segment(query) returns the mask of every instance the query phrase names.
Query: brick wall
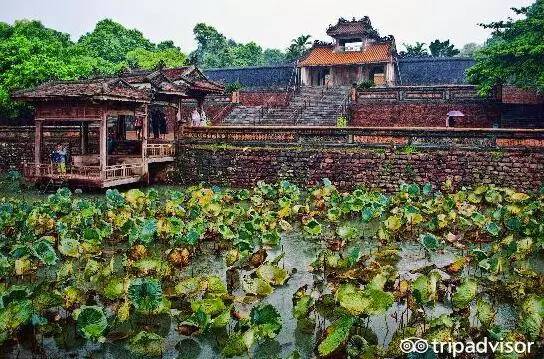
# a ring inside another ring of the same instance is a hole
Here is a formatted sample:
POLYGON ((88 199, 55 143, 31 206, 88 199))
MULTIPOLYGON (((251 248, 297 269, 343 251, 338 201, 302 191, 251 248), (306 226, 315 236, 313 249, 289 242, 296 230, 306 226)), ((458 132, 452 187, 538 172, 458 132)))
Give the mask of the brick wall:
POLYGON ((329 148, 323 149, 292 147, 294 148, 251 148, 232 147, 220 149, 204 145, 180 146, 177 162, 162 178, 166 182, 188 185, 201 182, 238 187, 252 186, 259 180, 274 182, 284 179, 303 185, 317 184, 323 178, 328 178, 341 188, 352 188, 359 185, 391 191, 396 189, 401 182, 431 183, 436 186, 451 178, 457 186, 490 183, 517 188, 521 190, 536 190, 542 186, 544 179, 544 152, 533 153, 522 151, 510 151, 502 153, 491 151, 444 149, 424 149, 418 152, 409 154, 393 148, 329 148))
POLYGON ((538 93, 533 90, 526 90, 522 89, 512 86, 503 86, 502 91, 502 102, 506 104, 531 105, 544 105, 544 94, 538 93))
POLYGON ((244 91, 240 91, 240 104, 244 106, 259 106, 268 105, 274 107, 282 107, 288 105, 288 95, 286 91, 250 91, 252 92, 244 91))
POLYGON ((466 116, 456 120, 455 127, 468 128, 489 128, 498 123, 501 115, 499 102, 494 97, 488 98, 480 98, 474 86, 462 85, 454 86, 407 86, 387 88, 375 88, 358 92, 356 101, 351 107, 351 125, 356 126, 411 127, 445 127, 448 112, 456 110, 461 112, 466 116))
POLYGON ((407 103, 373 103, 359 104, 354 107, 351 117, 351 125, 355 126, 370 127, 376 126, 387 127, 445 127, 446 123, 447 113, 454 110, 461 111, 466 117, 457 119, 455 127, 468 128, 490 128, 500 117, 500 109, 498 105, 485 103, 467 103, 463 104, 447 103, 407 103))
POLYGON ((544 184, 544 131, 478 130, 387 129, 335 128, 244 128, 206 128, 187 129, 178 146, 177 163, 161 170, 158 176, 163 183, 189 185, 202 182, 237 187, 253 186, 259 180, 274 182, 284 179, 303 185, 312 185, 324 178, 330 178, 336 185, 347 189, 360 185, 392 191, 402 182, 433 183, 436 187, 450 178, 456 186, 490 183, 517 188, 521 190, 537 190, 544 184))

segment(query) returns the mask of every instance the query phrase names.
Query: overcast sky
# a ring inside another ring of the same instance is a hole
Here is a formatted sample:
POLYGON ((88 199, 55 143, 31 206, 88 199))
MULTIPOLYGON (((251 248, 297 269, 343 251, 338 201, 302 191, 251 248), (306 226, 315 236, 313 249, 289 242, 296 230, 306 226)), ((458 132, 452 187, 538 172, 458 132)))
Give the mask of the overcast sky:
POLYGON ((535 0, 150 0, 0 0, 0 21, 11 23, 18 18, 38 19, 45 25, 70 34, 74 40, 92 29, 97 21, 104 18, 111 18, 130 28, 137 28, 153 41, 172 40, 185 51, 191 51, 195 46, 192 29, 196 23, 203 22, 212 25, 228 37, 240 42, 254 41, 264 47, 285 49, 291 39, 301 34, 310 34, 314 39, 329 40, 325 33, 327 26, 341 17, 347 18, 369 16, 382 35, 395 35, 399 49, 402 43, 412 43, 419 41, 428 43, 434 39, 450 39, 459 47, 469 42, 483 43, 488 36, 488 31, 478 27, 478 23, 500 20, 512 15, 510 8, 530 5, 535 0))

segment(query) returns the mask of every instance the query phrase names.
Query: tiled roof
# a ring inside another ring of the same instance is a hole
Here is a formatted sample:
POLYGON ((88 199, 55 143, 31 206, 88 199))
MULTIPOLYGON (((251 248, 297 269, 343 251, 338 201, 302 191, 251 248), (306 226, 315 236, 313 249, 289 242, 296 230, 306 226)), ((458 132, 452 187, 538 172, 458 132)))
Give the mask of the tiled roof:
POLYGON ((398 83, 401 85, 436 85, 459 84, 467 84, 466 71, 476 63, 473 58, 458 58, 456 57, 446 58, 424 57, 422 58, 402 58, 398 59, 398 66, 399 74, 398 83))
POLYGON ((100 99, 141 102, 148 102, 150 98, 148 91, 138 89, 131 86, 123 80, 116 78, 101 78, 97 79, 60 82, 48 82, 40 85, 32 89, 17 91, 13 93, 12 98, 20 100, 44 100, 57 98, 100 99))
POLYGON ((376 43, 368 45, 363 51, 357 51, 335 52, 332 45, 330 46, 315 46, 299 63, 298 67, 306 66, 329 65, 337 65, 360 64, 373 63, 388 62, 391 57, 391 43, 376 43))
POLYGON ((254 67, 234 68, 230 68, 210 69, 204 70, 205 75, 211 80, 225 84, 240 83, 245 90, 269 90, 274 89, 278 90, 287 88, 293 76, 294 64, 279 64, 275 65, 254 67))
POLYGON ((373 30, 369 17, 364 18, 359 20, 355 20, 350 21, 343 19, 339 19, 337 24, 328 28, 327 33, 328 35, 333 37, 338 36, 354 36, 366 34, 368 32, 373 30))

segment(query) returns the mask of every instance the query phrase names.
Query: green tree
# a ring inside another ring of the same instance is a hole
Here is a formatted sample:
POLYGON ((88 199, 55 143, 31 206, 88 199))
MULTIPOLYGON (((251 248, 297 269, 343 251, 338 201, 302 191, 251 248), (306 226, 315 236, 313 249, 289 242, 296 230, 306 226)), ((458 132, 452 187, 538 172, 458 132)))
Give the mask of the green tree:
POLYGON ((406 50, 401 52, 400 51, 400 56, 403 57, 424 57, 429 56, 429 54, 425 43, 417 42, 416 43, 412 45, 408 44, 403 44, 406 50))
POLYGON ((302 35, 292 40, 290 45, 286 53, 286 60, 289 62, 293 62, 298 60, 308 49, 311 45, 310 38, 312 37, 309 35, 302 35))
POLYGON ((442 41, 438 40, 438 39, 430 43, 429 48, 430 52, 433 57, 451 57, 459 55, 460 52, 457 48, 456 50, 454 45, 450 43, 450 40, 442 41))
POLYGON ((126 54, 126 60, 129 67, 133 68, 154 69, 160 66, 171 67, 179 67, 187 64, 187 56, 181 52, 179 48, 167 48, 160 50, 151 51, 141 48, 136 49, 131 51, 126 54))
POLYGON ((264 62, 269 65, 279 64, 287 62, 286 61, 286 56, 281 50, 277 49, 266 49, 263 53, 264 62))
POLYGON ((116 22, 110 19, 104 19, 97 23, 95 29, 91 32, 84 35, 79 39, 78 44, 84 52, 92 56, 101 58, 114 63, 119 63, 125 60, 127 52, 138 48, 142 48, 148 50, 153 50, 155 47, 149 40, 145 38, 141 32, 135 29, 128 29, 116 22))
POLYGON ((468 72, 468 76, 471 82, 479 86, 480 93, 485 94, 491 93, 495 85, 508 83, 523 88, 544 91, 544 0, 538 0, 530 6, 518 9, 512 9, 516 14, 523 17, 518 20, 506 20, 481 26, 493 30, 492 36, 482 50, 476 53, 476 64, 468 72))
POLYGON ((16 22, 11 26, 2 22, 0 26, 0 117, 4 119, 8 118, 12 119, 22 115, 29 116, 29 107, 24 104, 14 103, 10 98, 10 93, 16 89, 27 88, 51 79, 60 79, 65 80, 86 77, 99 73, 114 73, 116 69, 114 65, 102 59, 89 56, 78 49, 70 39, 69 35, 45 27, 38 21, 21 20, 16 22))
POLYGON ((483 46, 479 44, 475 43, 466 43, 460 51, 460 56, 465 57, 474 57, 477 51, 479 51, 483 46))

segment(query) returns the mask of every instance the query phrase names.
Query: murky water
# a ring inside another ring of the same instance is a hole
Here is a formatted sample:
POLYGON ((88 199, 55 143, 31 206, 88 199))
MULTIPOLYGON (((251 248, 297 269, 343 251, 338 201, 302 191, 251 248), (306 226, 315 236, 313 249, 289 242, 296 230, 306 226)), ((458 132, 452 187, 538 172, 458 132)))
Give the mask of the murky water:
MULTIPOLYGON (((292 316, 292 297, 296 290, 305 284, 311 287, 322 279, 307 270, 322 245, 295 234, 285 236, 282 240, 282 246, 269 251, 269 258, 273 258, 282 253, 286 254, 278 264, 293 273, 285 285, 276 289, 272 294, 263 300, 277 308, 282 317, 283 325, 282 331, 275 339, 255 345, 251 357, 256 358, 285 358, 294 351, 298 351, 302 358, 312 358, 316 339, 315 334, 308 333, 297 327, 297 322, 292 316)), ((8 349, 10 358, 79 358, 83 357, 98 358, 131 358, 135 357, 125 348, 126 340, 102 343, 89 343, 78 337, 73 327, 64 329, 64 336, 56 338, 38 338, 38 346, 43 347, 43 356, 36 354, 36 348, 32 350, 29 343, 22 341, 19 346, 8 349)), ((211 334, 195 337, 185 337, 176 332, 176 322, 168 316, 164 316, 154 324, 154 329, 166 337, 166 349, 163 358, 220 358, 220 351, 216 337, 211 334)), ((401 278, 416 279, 418 269, 429 267, 444 268, 453 262, 456 251, 452 249, 426 256, 417 243, 401 244, 401 258, 396 267, 401 278)), ((368 326, 376 336, 378 343, 386 347, 400 324, 397 318, 406 312, 406 305, 395 303, 385 315, 372 317, 368 321, 368 326)), ((226 268, 222 255, 205 254, 197 257, 189 268, 184 269, 184 275, 216 275, 226 280, 226 268)), ((497 322, 508 325, 513 314, 509 305, 500 305, 497 322)), ((438 304, 426 314, 432 317, 451 313, 451 308, 438 304)), ((366 241, 363 251, 373 250, 372 245, 366 241)))

